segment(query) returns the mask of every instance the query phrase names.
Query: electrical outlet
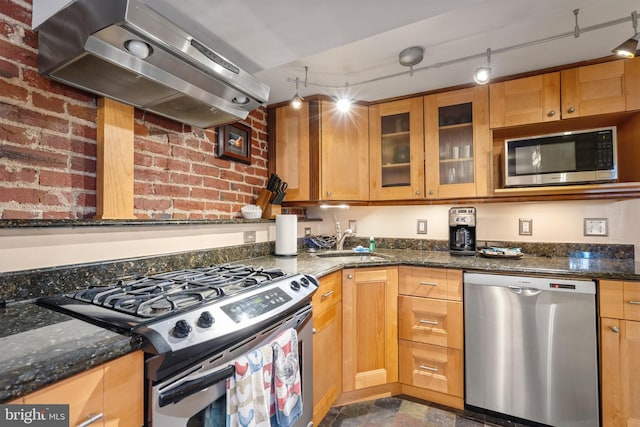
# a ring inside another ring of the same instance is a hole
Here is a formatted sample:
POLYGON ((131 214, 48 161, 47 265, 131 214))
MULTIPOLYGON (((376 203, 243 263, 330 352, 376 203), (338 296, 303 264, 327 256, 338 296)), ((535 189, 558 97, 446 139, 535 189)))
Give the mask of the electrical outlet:
POLYGON ((417 222, 417 234, 427 234, 427 220, 425 219, 418 219, 417 222))
POLYGON ((357 220, 349 220, 349 226, 348 228, 352 230, 353 234, 356 234, 357 232, 357 220))
POLYGON ((519 219, 519 235, 532 235, 532 219, 519 219))
POLYGON ((306 237, 310 237, 311 235, 311 227, 305 227, 304 230, 304 236, 306 237))
POLYGON ((256 231, 244 231, 243 235, 243 239, 244 243, 255 243, 256 241, 256 231))

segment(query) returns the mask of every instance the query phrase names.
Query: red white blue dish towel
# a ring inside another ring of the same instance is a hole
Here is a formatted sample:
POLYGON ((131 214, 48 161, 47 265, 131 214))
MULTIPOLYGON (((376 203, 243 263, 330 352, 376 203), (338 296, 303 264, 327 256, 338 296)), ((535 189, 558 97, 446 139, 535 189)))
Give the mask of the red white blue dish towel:
POLYGON ((271 418, 271 426, 290 427, 302 414, 302 403, 301 382, 298 349, 298 343, 297 334, 294 329, 287 329, 278 335, 272 343, 273 351, 273 366, 271 418))
POLYGON ((272 345, 268 344, 260 348, 238 358, 234 362, 235 374, 227 380, 227 427, 270 427, 270 415, 272 380, 272 345))

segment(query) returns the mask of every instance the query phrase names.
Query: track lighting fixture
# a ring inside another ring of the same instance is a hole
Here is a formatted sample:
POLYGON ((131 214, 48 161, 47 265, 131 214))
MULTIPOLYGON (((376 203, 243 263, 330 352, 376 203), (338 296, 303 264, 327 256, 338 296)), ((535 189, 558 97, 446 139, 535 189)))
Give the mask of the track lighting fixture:
MULTIPOLYGON (((298 77, 296 77, 295 82, 296 86, 296 90, 295 94, 291 100, 290 103, 291 107, 297 110, 301 108, 302 107, 303 99, 299 94, 299 81, 298 77)), ((308 66, 305 66, 305 87, 307 86, 308 68, 308 66)))
MULTIPOLYGON (((612 51, 621 56, 629 58, 635 57, 638 47, 638 40, 640 36, 637 30, 637 12, 633 11, 630 17, 624 17, 581 28, 578 23, 579 9, 574 9, 575 26, 572 30, 564 33, 549 36, 544 38, 495 49, 488 49, 483 53, 477 53, 441 62, 433 63, 415 68, 413 67, 423 60, 424 50, 421 46, 413 46, 403 49, 398 56, 400 65, 409 67, 409 71, 404 71, 352 83, 351 86, 359 86, 391 78, 395 78, 416 72, 461 63, 486 57, 487 65, 476 69, 472 79, 478 84, 486 84, 490 81, 492 72, 491 65, 491 54, 500 54, 570 37, 578 38, 581 34, 625 23, 631 19, 635 35, 617 48, 612 51)), ((305 86, 310 85, 325 89, 338 90, 348 88, 350 84, 338 85, 314 83, 307 80, 308 72, 308 67, 305 66, 305 86)), ((341 111, 349 111, 351 100, 343 97, 337 101, 337 108, 341 111)), ((296 94, 292 100, 292 106, 295 101, 301 103, 302 98, 298 94, 298 88, 299 78, 294 79, 288 78, 287 82, 296 82, 296 94)))
POLYGON ((491 70, 490 66, 491 58, 491 50, 489 47, 486 52, 487 58, 487 65, 476 69, 473 75, 473 78, 476 83, 482 85, 486 84, 489 82, 491 75, 491 70))
POLYGON ((634 31, 634 35, 619 46, 615 48, 612 52, 619 56, 626 58, 634 58, 638 49, 638 39, 640 35, 637 30, 637 12, 633 11, 631 14, 631 18, 634 31))

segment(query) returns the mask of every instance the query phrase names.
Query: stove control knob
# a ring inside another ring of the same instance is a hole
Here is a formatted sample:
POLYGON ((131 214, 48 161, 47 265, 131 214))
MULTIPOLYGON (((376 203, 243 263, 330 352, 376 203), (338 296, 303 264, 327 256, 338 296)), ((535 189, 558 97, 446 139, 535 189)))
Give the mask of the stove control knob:
POLYGON ((298 291, 300 288, 300 283, 298 281, 294 280, 292 280, 290 284, 291 289, 295 290, 293 291, 298 291))
POLYGON ((309 281, 306 277, 302 277, 300 280, 301 285, 305 287, 308 287, 309 285, 309 281))
POLYGON ((198 319, 197 323, 199 327, 205 328, 209 328, 212 326, 215 321, 214 317, 212 315, 209 311, 206 311, 202 312, 198 319))
POLYGON ((190 325, 184 320, 178 320, 174 326, 174 327, 171 333, 174 337, 179 338, 183 338, 187 337, 190 333, 192 329, 190 325))

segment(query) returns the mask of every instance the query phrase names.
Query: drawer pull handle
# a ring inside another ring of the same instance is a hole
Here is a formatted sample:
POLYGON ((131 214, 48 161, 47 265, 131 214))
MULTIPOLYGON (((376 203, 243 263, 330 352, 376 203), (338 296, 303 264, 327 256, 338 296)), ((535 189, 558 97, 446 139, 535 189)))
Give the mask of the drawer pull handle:
POLYGON ((423 324, 438 325, 438 323, 437 321, 423 320, 419 320, 419 323, 423 324))
POLYGON ((630 304, 635 305, 640 305, 640 301, 635 301, 631 300, 627 302, 630 304))
POLYGON ((611 331, 615 333, 619 333, 620 330, 619 329, 617 326, 613 326, 612 328, 611 326, 611 331))
POLYGON ((89 418, 85 421, 77 425, 77 427, 86 427, 103 418, 103 413, 99 413, 99 414, 94 415, 89 418))
POLYGON ((431 371, 434 372, 438 372, 438 370, 437 368, 424 365, 419 365, 419 368, 425 370, 431 371))
POLYGON ((326 293, 322 295, 321 296, 321 300, 324 300, 334 294, 334 291, 330 291, 326 293))
POLYGON ((438 284, 434 282, 421 281, 420 283, 419 281, 419 285, 432 286, 438 286, 438 284))

